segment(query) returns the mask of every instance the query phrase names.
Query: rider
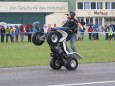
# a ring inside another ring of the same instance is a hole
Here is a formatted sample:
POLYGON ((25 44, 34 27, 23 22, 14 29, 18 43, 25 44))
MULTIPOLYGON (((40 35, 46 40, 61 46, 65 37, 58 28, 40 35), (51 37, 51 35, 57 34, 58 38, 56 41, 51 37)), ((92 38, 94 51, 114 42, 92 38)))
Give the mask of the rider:
MULTIPOLYGON (((76 36, 77 34, 78 22, 75 17, 76 13, 74 11, 70 11, 67 15, 66 13, 67 17, 68 15, 67 20, 63 26, 64 27, 69 27, 70 28, 69 32, 71 33, 68 33, 68 36, 66 40, 69 41, 70 39, 70 45, 73 52, 77 52, 75 46, 76 36)), ((68 48, 67 49, 69 52, 68 48)))

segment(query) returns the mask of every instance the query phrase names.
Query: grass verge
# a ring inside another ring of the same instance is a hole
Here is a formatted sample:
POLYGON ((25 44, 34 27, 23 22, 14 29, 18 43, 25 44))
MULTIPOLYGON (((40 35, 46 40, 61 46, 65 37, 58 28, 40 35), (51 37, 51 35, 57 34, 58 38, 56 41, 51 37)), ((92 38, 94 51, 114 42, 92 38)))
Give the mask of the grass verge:
MULTIPOLYGON (((32 43, 29 43, 26 41, 22 43, 21 42, 17 43, 0 43, 0 67, 11 67, 22 66, 26 66, 43 65, 49 65, 50 57, 50 51, 49 47, 47 43, 44 43, 44 44, 40 46, 36 46, 32 43)), ((82 41, 77 41, 76 43, 76 47, 79 54, 83 56, 83 60, 79 60, 79 63, 89 63, 106 62, 115 62, 115 41, 112 41, 109 45, 109 42, 104 40, 94 40, 88 41, 90 40, 86 40, 82 41)), ((69 47, 69 43, 68 41, 68 45, 69 47)))

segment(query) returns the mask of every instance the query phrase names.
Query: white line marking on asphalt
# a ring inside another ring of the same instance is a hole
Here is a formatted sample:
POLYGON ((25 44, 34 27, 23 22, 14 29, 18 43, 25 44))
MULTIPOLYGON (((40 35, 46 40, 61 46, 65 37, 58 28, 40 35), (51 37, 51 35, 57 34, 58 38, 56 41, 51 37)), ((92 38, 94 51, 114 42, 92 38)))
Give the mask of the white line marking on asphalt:
POLYGON ((115 81, 102 81, 100 82, 93 82, 81 83, 70 84, 66 84, 54 85, 49 85, 52 86, 74 86, 85 85, 98 84, 104 84, 111 83, 115 83, 115 81))

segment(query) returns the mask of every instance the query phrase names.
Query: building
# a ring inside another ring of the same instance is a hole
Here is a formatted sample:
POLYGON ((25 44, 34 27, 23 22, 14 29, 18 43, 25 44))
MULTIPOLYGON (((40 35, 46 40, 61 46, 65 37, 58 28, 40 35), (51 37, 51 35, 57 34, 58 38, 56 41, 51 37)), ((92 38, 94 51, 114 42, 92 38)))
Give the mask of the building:
POLYGON ((95 24, 99 24, 100 26, 104 26, 106 24, 111 24, 109 23, 115 24, 115 0, 81 0, 83 1, 79 0, 0 0, 0 22, 14 23, 19 24, 28 24, 32 23, 36 21, 40 21, 41 24, 51 24, 53 26, 55 23, 57 27, 58 26, 62 26, 62 22, 65 21, 67 16, 64 14, 71 10, 75 11, 76 13, 76 17, 77 17, 79 21, 85 21, 86 23, 86 25, 91 23, 95 24))
POLYGON ((108 0, 110 1, 106 0, 81 0, 83 1, 79 0, 76 0, 76 13, 79 21, 86 21, 86 24, 91 24, 89 23, 97 24, 101 26, 108 25, 112 23, 113 24, 115 24, 115 0, 108 0))
MULTIPOLYGON (((77 19, 81 22, 81 21, 85 21, 86 23, 86 25, 91 24, 99 24, 97 25, 101 26, 112 24, 115 24, 115 0, 108 0, 110 1, 106 0, 76 0, 75 10, 77 19)), ((46 16, 48 17, 47 19, 48 21, 46 22, 51 21, 55 20, 53 21, 57 22, 58 25, 61 26, 61 22, 66 19, 66 16, 62 13, 56 13, 46 16), (55 16, 60 16, 61 19, 55 19, 55 16), (60 25, 59 23, 60 21, 60 25)), ((71 0, 72 3, 73 0, 71 0)))
POLYGON ((28 24, 32 23, 36 21, 40 21, 41 24, 45 24, 46 22, 45 16, 46 18, 46 16, 51 14, 54 13, 61 13, 68 12, 69 5, 71 9, 73 6, 71 4, 70 0, 69 0, 70 4, 68 4, 68 0, 55 0, 57 1, 53 0, 0 0, 0 22, 14 23, 17 24, 28 24))

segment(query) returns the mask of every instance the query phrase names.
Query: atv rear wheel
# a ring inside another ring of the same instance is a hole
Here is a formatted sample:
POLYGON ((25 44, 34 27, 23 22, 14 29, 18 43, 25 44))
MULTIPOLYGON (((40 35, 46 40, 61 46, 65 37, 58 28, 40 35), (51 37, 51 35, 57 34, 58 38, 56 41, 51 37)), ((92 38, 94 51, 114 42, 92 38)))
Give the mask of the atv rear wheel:
POLYGON ((52 57, 52 58, 50 62, 50 67, 55 70, 59 70, 62 66, 60 62, 57 58, 52 57))
POLYGON ((72 57, 71 56, 68 60, 67 58, 67 62, 65 66, 67 70, 75 70, 78 66, 78 62, 76 58, 72 57))

